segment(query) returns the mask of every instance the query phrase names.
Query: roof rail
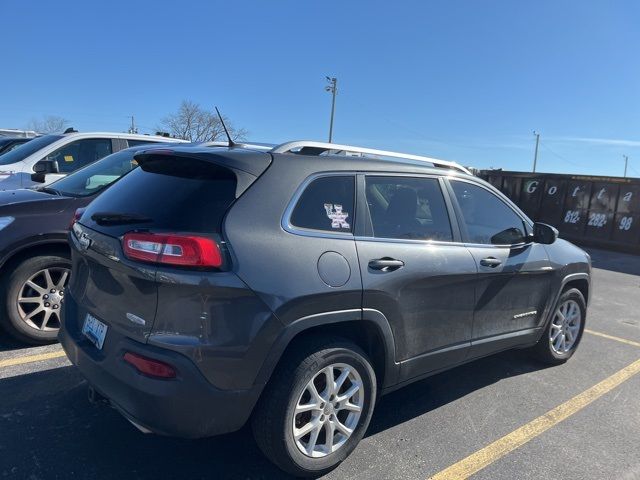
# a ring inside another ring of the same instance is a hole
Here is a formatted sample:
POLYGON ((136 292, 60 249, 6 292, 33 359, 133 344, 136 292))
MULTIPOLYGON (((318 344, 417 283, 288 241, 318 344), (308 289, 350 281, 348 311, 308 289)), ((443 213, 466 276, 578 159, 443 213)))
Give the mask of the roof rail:
POLYGON ((472 174, 469 170, 463 166, 455 162, 436 159, 429 157, 397 152, 380 150, 355 146, 313 141, 291 141, 276 146, 270 151, 273 153, 296 153, 314 155, 320 155, 325 152, 329 152, 333 151, 340 152, 351 152, 369 155, 415 160, 429 162, 435 166, 448 168, 460 171, 467 174, 472 174))

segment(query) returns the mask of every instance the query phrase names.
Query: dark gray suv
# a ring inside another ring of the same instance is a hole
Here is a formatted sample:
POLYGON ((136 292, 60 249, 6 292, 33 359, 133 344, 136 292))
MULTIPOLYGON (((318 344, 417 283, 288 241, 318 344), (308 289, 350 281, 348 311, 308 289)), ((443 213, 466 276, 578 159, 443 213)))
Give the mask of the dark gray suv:
POLYGON ((280 468, 297 475, 318 475, 332 469, 349 455, 366 431, 378 396, 443 370, 508 348, 527 348, 542 361, 558 364, 574 354, 583 332, 590 289, 590 258, 584 251, 559 238, 554 227, 533 223, 500 192, 456 164, 422 157, 314 142, 291 142, 267 150, 241 146, 209 148, 174 148, 137 153, 139 166, 90 204, 70 232, 72 275, 64 307, 60 339, 68 355, 90 383, 92 395, 104 397, 140 430, 185 437, 200 437, 238 430, 250 419, 258 445, 280 468))

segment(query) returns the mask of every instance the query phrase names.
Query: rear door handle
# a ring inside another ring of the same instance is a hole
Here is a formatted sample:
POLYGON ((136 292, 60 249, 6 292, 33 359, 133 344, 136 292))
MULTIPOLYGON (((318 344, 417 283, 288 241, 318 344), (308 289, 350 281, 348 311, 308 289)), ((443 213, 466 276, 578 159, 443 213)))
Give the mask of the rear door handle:
POLYGON ((384 272, 388 272, 396 270, 403 267, 405 265, 403 261, 395 259, 388 257, 383 258, 371 260, 368 264, 369 268, 373 270, 379 270, 384 272))
POLYGON ((494 257, 488 257, 481 260, 480 259, 480 264, 483 266, 487 267, 494 268, 500 265, 501 265, 502 261, 494 257))

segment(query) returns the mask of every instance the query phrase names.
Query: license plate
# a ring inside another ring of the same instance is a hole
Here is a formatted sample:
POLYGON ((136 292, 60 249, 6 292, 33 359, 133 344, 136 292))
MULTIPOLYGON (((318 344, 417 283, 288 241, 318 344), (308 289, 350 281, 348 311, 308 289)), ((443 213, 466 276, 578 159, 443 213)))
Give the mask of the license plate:
POLYGON ((90 314, 87 314, 83 325, 82 332, 98 349, 102 349, 108 328, 106 324, 103 323, 96 318, 90 314))

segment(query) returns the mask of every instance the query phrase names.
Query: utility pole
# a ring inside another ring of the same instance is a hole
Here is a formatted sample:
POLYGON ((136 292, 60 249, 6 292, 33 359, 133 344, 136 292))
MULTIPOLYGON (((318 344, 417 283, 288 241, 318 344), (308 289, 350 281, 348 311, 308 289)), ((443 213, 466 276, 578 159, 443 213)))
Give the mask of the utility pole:
POLYGON ((535 151, 534 155, 533 170, 534 174, 536 172, 537 158, 538 154, 539 140, 540 135, 538 132, 534 131, 533 132, 533 133, 536 137, 535 151))
POLYGON ((133 115, 130 116, 131 120, 131 126, 129 129, 129 133, 133 134, 137 134, 138 132, 135 126, 135 120, 133 115))
POLYGON ((329 136, 329 143, 333 142, 332 141, 333 125, 334 120, 335 104, 337 89, 337 77, 332 77, 326 76, 326 78, 329 83, 329 85, 325 87, 325 90, 332 93, 332 104, 330 121, 329 136))
POLYGON ((626 155, 622 155, 625 161, 624 174, 625 179, 627 175, 628 160, 628 156, 626 155))

